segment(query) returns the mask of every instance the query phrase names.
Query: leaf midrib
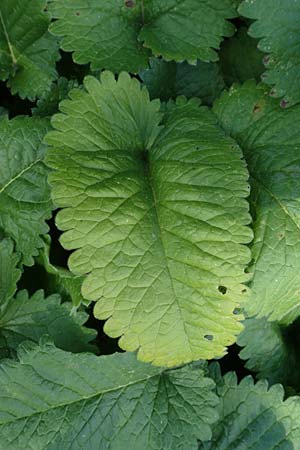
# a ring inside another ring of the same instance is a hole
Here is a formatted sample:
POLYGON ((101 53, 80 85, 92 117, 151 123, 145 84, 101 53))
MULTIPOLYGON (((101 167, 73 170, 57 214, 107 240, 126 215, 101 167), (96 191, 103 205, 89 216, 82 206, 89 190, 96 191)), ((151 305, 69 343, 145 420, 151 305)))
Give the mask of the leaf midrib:
POLYGON ((294 224, 299 231, 300 231, 300 225, 298 224, 285 206, 275 194, 259 179, 257 178, 251 173, 250 175, 253 180, 262 187, 269 196, 278 204, 280 208, 285 214, 294 224))
POLYGON ((9 36, 4 20, 1 9, 0 10, 0 22, 2 26, 4 33, 5 39, 6 39, 9 50, 13 64, 13 65, 17 64, 17 59, 14 53, 12 45, 10 41, 9 36))
POLYGON ((31 169, 34 165, 42 161, 42 159, 38 159, 34 161, 30 164, 30 165, 26 167, 19 172, 4 185, 0 190, 0 194, 2 194, 8 187, 25 173, 31 169))
MULTIPOLYGON (((153 378, 157 377, 161 377, 164 371, 165 370, 161 368, 159 372, 153 375, 143 377, 130 383, 118 386, 104 390, 88 396, 84 396, 80 398, 73 401, 55 405, 43 410, 37 411, 31 414, 29 414, 19 417, 0 423, 0 427, 5 426, 12 423, 39 415, 45 414, 53 410, 61 408, 66 408, 72 405, 86 401, 92 400, 109 393, 124 389, 124 388, 128 388, 135 385, 146 382, 153 378)), ((43 382, 46 379, 42 378, 43 382)), ((29 366, 33 369, 35 367, 29 366)), ((63 385, 59 385, 60 387, 63 385)))
MULTIPOLYGON (((182 315, 181 307, 178 300, 175 290, 174 286, 173 277, 172 277, 168 262, 168 258, 165 251, 164 243, 162 233, 162 229, 161 223, 159 218, 157 197, 152 183, 152 176, 151 171, 150 158, 147 159, 149 160, 145 163, 146 167, 146 176, 151 194, 153 199, 153 208, 155 212, 155 215, 157 226, 159 233, 159 239, 161 244, 161 248, 163 253, 163 257, 165 262, 165 266, 169 277, 173 295, 174 301, 176 302, 184 332, 186 340, 190 350, 191 355, 193 354, 189 339, 188 333, 186 329, 185 321, 182 315)), ((148 156, 149 158, 149 153, 148 156)))

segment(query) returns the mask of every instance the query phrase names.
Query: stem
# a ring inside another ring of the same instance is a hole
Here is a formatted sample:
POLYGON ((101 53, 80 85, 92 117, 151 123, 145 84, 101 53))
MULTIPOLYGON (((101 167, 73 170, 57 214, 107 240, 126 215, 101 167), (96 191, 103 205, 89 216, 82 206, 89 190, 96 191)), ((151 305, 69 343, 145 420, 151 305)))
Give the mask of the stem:
POLYGON ((12 59, 13 65, 16 65, 17 63, 17 59, 15 56, 12 45, 11 45, 9 37, 4 21, 1 11, 0 12, 0 21, 2 25, 5 37, 7 41, 8 46, 10 54, 12 59))

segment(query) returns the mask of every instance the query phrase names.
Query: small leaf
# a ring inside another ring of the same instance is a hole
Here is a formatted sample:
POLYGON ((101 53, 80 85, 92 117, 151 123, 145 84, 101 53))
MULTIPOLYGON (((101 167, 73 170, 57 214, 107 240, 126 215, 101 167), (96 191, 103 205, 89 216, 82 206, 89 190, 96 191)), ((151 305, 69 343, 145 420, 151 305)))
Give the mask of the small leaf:
POLYGON ((224 82, 220 73, 219 66, 215 63, 206 63, 199 61, 195 66, 184 63, 167 62, 160 59, 151 58, 150 63, 150 68, 141 72, 140 75, 149 92, 151 98, 159 98, 164 101, 183 95, 188 98, 196 97, 200 98, 203 104, 211 105, 215 99, 219 96, 224 87, 224 82))
POLYGON ((74 315, 70 315, 71 309, 68 303, 61 304, 59 295, 54 295, 44 298, 43 291, 37 291, 33 296, 29 298, 27 291, 19 291, 16 297, 10 300, 0 317, 0 354, 14 356, 20 343, 27 340, 38 342, 41 337, 46 334, 50 335, 53 339, 56 346, 65 350, 75 352, 92 351, 96 351, 96 347, 88 343, 95 338, 95 331, 82 327, 82 324, 87 320, 88 315, 82 312, 78 312, 74 315))
POLYGON ((84 277, 74 275, 74 274, 65 268, 53 265, 50 261, 50 245, 51 239, 49 235, 44 236, 44 247, 40 250, 40 254, 37 260, 37 264, 42 266, 46 270, 46 275, 43 288, 49 292, 56 292, 62 297, 63 301, 72 301, 73 307, 78 308, 82 302, 83 303, 88 304, 89 302, 82 298, 81 288, 84 277))
POLYGON ((69 80, 64 77, 60 77, 57 81, 51 85, 51 89, 44 94, 37 102, 37 106, 32 109, 32 114, 41 117, 49 117, 58 112, 58 106, 60 101, 68 97, 69 91, 75 87, 79 87, 77 81, 73 80, 69 80))
POLYGON ((247 35, 247 30, 245 27, 241 27, 235 35, 222 43, 220 53, 220 65, 226 84, 229 86, 236 82, 243 82, 252 79, 259 81, 264 71, 263 58, 263 53, 257 49, 257 41, 247 35))

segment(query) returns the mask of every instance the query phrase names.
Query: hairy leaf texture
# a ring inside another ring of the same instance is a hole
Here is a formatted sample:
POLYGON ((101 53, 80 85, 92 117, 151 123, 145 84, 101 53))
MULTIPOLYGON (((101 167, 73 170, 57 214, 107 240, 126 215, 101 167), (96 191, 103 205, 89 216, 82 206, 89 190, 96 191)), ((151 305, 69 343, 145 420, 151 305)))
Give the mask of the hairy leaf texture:
POLYGON ((282 107, 290 106, 300 101, 300 81, 299 77, 300 63, 300 2, 297 0, 245 0, 241 5, 239 9, 240 14, 255 20, 249 30, 249 34, 255 38, 260 38, 258 48, 266 54, 264 61, 267 70, 263 76, 263 81, 268 84, 274 86, 270 94, 275 97, 285 97, 281 102, 282 107))
POLYGON ((57 38, 49 33, 48 28, 50 21, 49 15, 46 11, 47 0, 1 0, 0 9, 0 79, 4 81, 8 79, 8 84, 13 94, 18 93, 22 98, 26 97, 33 99, 40 96, 49 89, 52 82, 58 76, 55 67, 55 63, 59 58, 59 46, 57 38))
POLYGON ((104 72, 100 81, 92 77, 85 78, 85 90, 73 90, 70 95, 71 99, 61 102, 61 114, 55 116, 51 124, 57 129, 46 136, 53 148, 49 150, 47 163, 56 170, 50 175, 55 205, 63 209, 57 214, 57 226, 64 231, 61 241, 65 249, 76 250, 69 259, 69 268, 77 275, 89 274, 83 283, 82 293, 85 298, 96 301, 95 317, 108 320, 104 330, 113 338, 121 335, 120 346, 129 351, 139 350, 139 359, 169 366, 203 358, 211 358, 225 354, 225 346, 231 344, 241 329, 240 316, 233 311, 247 293, 247 289, 243 284, 249 277, 243 272, 251 254, 244 244, 251 240, 252 234, 247 226, 249 222, 248 205, 245 199, 248 195, 247 171, 238 146, 217 127, 215 116, 205 107, 200 107, 197 101, 178 100, 177 104, 170 104, 160 129, 159 103, 150 100, 146 89, 141 89, 137 81, 122 72, 117 83, 111 73, 104 72))
POLYGON ((253 276, 251 284, 251 297, 245 306, 248 316, 255 315, 288 324, 292 322, 299 316, 300 308, 300 188, 299 180, 300 166, 300 130, 297 125, 300 115, 300 106, 296 105, 292 108, 284 110, 278 106, 278 102, 268 96, 266 86, 256 86, 254 82, 248 82, 240 87, 234 87, 217 101, 214 109, 223 127, 239 144, 243 151, 248 164, 252 189, 251 195, 254 235, 252 250, 253 259, 249 269, 253 276))
POLYGON ((74 51, 73 57, 75 62, 82 64, 91 63, 93 69, 108 69, 118 73, 123 70, 134 72, 146 67, 151 51, 155 56, 162 55, 164 59, 179 61, 187 60, 193 62, 199 59, 206 61, 214 61, 218 59, 215 49, 219 48, 223 36, 230 36, 234 31, 234 26, 225 20, 236 16, 236 10, 230 0, 195 0, 132 0, 128 1, 120 0, 90 0, 87 5, 86 0, 51 0, 51 11, 54 18, 59 19, 50 26, 51 33, 63 37, 61 46, 66 51, 74 51))
POLYGON ((201 444, 198 450, 276 450, 297 450, 300 446, 300 426, 299 422, 300 408, 300 398, 295 396, 283 401, 284 391, 281 385, 274 385, 269 389, 266 381, 262 380, 254 384, 252 377, 245 377, 238 385, 236 375, 232 371, 221 378, 218 374, 217 385, 217 393, 221 400, 218 410, 220 418, 214 427, 212 440, 208 443, 201 444))
POLYGON ((38 248, 42 247, 43 243, 40 236, 48 231, 48 227, 45 222, 51 215, 52 204, 50 196, 50 188, 47 181, 48 168, 44 165, 44 158, 47 146, 43 142, 44 135, 49 130, 49 122, 45 119, 25 117, 15 117, 12 121, 4 117, 0 121, 0 227, 6 236, 13 238, 16 244, 16 250, 22 254, 22 262, 27 265, 33 265, 33 256, 38 255, 38 248))
POLYGON ((3 362, 0 366, 0 450, 26 450, 30 448, 37 450, 97 450, 123 450, 125 442, 129 449, 166 450, 197 450, 197 440, 206 440, 211 438, 210 426, 217 418, 215 410, 218 400, 213 391, 214 385, 212 380, 204 376, 203 370, 186 367, 172 371, 168 371, 138 362, 133 354, 117 354, 99 357, 89 354, 74 355, 55 348, 52 344, 42 341, 41 346, 25 345, 19 350, 19 362, 3 362))

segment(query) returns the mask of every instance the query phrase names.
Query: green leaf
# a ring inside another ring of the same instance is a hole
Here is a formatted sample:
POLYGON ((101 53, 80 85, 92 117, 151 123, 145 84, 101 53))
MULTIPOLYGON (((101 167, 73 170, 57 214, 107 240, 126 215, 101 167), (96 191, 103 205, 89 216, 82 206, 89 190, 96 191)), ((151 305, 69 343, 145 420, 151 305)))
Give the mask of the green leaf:
POLYGON ((253 275, 250 300, 244 306, 249 316, 266 317, 270 320, 287 324, 292 322, 300 315, 300 273, 298 269, 300 265, 300 186, 299 182, 300 166, 300 129, 296 125, 300 118, 300 105, 286 110, 280 108, 277 101, 268 97, 265 85, 256 87, 254 82, 249 82, 241 87, 235 87, 221 97, 214 109, 223 127, 239 144, 243 150, 251 177, 251 198, 254 234, 252 249, 252 263, 249 270, 253 275))
POLYGON ((148 90, 151 98, 159 98, 164 101, 171 98, 175 98, 179 95, 183 95, 188 98, 199 97, 204 104, 211 105, 215 99, 219 96, 224 87, 224 82, 220 73, 219 66, 215 63, 204 63, 199 60, 195 66, 184 63, 167 62, 160 59, 151 58, 150 63, 150 68, 146 70, 141 71, 140 76, 148 90))
POLYGON ((58 112, 58 106, 60 102, 64 99, 68 97, 69 91, 75 87, 78 87, 78 84, 76 80, 69 80, 64 77, 60 77, 56 82, 52 84, 50 91, 46 92, 37 102, 37 106, 32 109, 32 114, 41 117, 48 117, 58 112))
POLYGON ((257 41, 248 36, 246 27, 241 27, 238 31, 235 36, 223 42, 220 51, 220 64, 224 79, 227 85, 230 86, 235 82, 244 82, 250 79, 254 79, 259 82, 264 69, 263 60, 263 54, 257 48, 257 41))
POLYGON ((65 350, 74 352, 95 351, 96 347, 88 343, 95 338, 96 331, 85 328, 81 325, 87 320, 88 315, 82 312, 78 312, 74 315, 69 314, 71 309, 68 303, 61 304, 59 295, 54 295, 44 298, 43 291, 37 291, 30 299, 26 290, 18 292, 16 297, 8 302, 0 317, 0 355, 8 354, 14 356, 20 343, 27 340, 38 342, 41 337, 46 334, 50 335, 53 339, 56 346, 65 350))
POLYGON ((230 0, 223 0, 220 4, 220 0, 187 0, 183 1, 173 0, 169 0, 162 2, 159 0, 150 0, 149 5, 145 4, 145 22, 139 35, 139 40, 143 42, 146 47, 151 49, 154 55, 161 55, 167 60, 183 61, 181 60, 195 61, 199 59, 206 62, 211 61, 216 61, 219 57, 214 49, 218 49, 223 36, 227 37, 232 35, 234 31, 234 26, 226 20, 237 16, 236 10, 232 5, 230 0))
POLYGON ((17 93, 23 98, 26 97, 33 99, 42 95, 45 91, 49 89, 52 82, 57 77, 57 73, 55 69, 55 63, 59 58, 59 47, 57 39, 48 32, 48 27, 50 20, 48 13, 46 11, 46 0, 1 0, 0 11, 0 79, 4 81, 8 79, 8 85, 11 89, 13 95, 17 93))
POLYGON ((112 337, 122 336, 119 343, 122 348, 132 351, 139 349, 138 358, 168 367, 193 360, 211 358, 224 354, 225 346, 231 344, 241 329, 241 316, 233 312, 248 291, 243 284, 249 277, 243 271, 249 261, 250 251, 241 243, 248 243, 253 236, 247 225, 250 219, 246 200, 249 190, 246 169, 238 146, 219 129, 212 113, 196 101, 179 100, 176 105, 171 105, 164 119, 164 126, 155 142, 161 117, 158 111, 159 103, 150 101, 146 89, 141 90, 138 81, 122 72, 117 83, 111 73, 103 72, 100 82, 91 76, 85 79, 85 90, 71 91, 71 100, 61 102, 62 114, 55 116, 52 123, 56 130, 47 134, 47 142, 53 146, 49 151, 47 161, 55 170, 50 177, 54 202, 61 210, 57 216, 57 226, 64 231, 60 241, 66 249, 75 250, 69 259, 69 269, 78 275, 88 274, 83 283, 82 292, 86 299, 96 301, 95 316, 107 320, 104 331, 112 337))
POLYGON ((33 265, 33 256, 38 254, 38 248, 43 245, 40 235, 46 233, 48 228, 44 220, 50 217, 52 204, 50 197, 50 188, 47 182, 48 169, 43 162, 46 150, 46 146, 42 141, 45 134, 49 127, 48 120, 26 117, 17 117, 10 121, 6 118, 0 119, 0 225, 6 236, 11 237, 16 243, 16 250, 22 254, 22 262, 27 265, 33 265))
POLYGON ((245 328, 239 336, 237 341, 238 345, 244 347, 239 354, 242 359, 247 360, 245 367, 258 373, 257 377, 261 379, 266 378, 272 384, 279 382, 288 385, 299 387, 300 377, 300 366, 298 360, 298 350, 296 354, 293 348, 287 341, 285 329, 275 322, 269 322, 265 319, 247 318, 244 323, 245 328))
POLYGON ((214 49, 218 49, 223 36, 229 36, 233 34, 234 26, 225 20, 236 16, 236 10, 229 0, 222 0, 222 4, 217 0, 169 0, 162 2, 158 0, 115 0, 108 2, 104 0, 90 0, 88 7, 85 0, 51 0, 51 11, 56 21, 49 27, 52 33, 63 37, 61 45, 64 51, 74 51, 73 60, 81 65, 91 62, 92 69, 107 69, 117 72, 124 70, 137 73, 141 68, 146 68, 150 53, 149 48, 155 56, 162 55, 165 59, 179 61, 187 60, 192 61, 199 59, 206 61, 214 61, 218 59, 214 49))
POLYGON ((249 30, 249 34, 255 38, 260 38, 258 49, 267 54, 264 60, 267 70, 264 75, 264 82, 275 87, 271 91, 272 96, 279 98, 285 96, 281 103, 282 107, 290 106, 300 101, 300 80, 298 75, 300 68, 300 1, 290 0, 283 1, 279 0, 246 0, 241 5, 239 9, 240 14, 255 20, 249 30))
POLYGON ((49 254, 50 256, 50 236, 46 235, 44 238, 44 245, 40 252, 39 258, 37 259, 37 263, 44 267, 44 268, 47 273, 45 284, 45 289, 51 292, 56 292, 61 295, 63 300, 71 300, 74 307, 78 308, 81 303, 86 303, 81 294, 81 286, 84 278, 80 276, 77 276, 65 268, 53 265, 50 261, 49 254))
POLYGON ((238 385, 235 373, 231 372, 218 382, 217 391, 221 401, 218 410, 220 418, 213 430, 213 437, 211 441, 200 445, 199 450, 288 450, 295 450, 300 448, 300 427, 299 423, 300 409, 300 398, 295 396, 283 401, 284 391, 281 385, 277 384, 268 389, 268 383, 262 380, 254 384, 252 377, 246 377, 238 385))
POLYGON ((137 362, 133 354, 117 354, 99 357, 89 354, 73 355, 54 348, 50 343, 42 342, 41 346, 23 346, 19 353, 20 362, 4 362, 0 367, 0 416, 1 450, 21 450, 31 448, 37 450, 79 449, 124 450, 124 442, 130 449, 165 450, 197 450, 197 439, 206 440, 211 437, 210 424, 216 420, 215 407, 218 401, 212 390, 214 385, 211 379, 205 377, 203 370, 194 370, 190 367, 165 372, 159 368, 137 362))
POLYGON ((17 283, 21 275, 21 271, 17 267, 19 262, 20 256, 14 252, 14 247, 13 242, 9 239, 4 239, 0 241, 0 314, 3 309, 8 301, 12 298, 15 293, 17 287, 17 283))

